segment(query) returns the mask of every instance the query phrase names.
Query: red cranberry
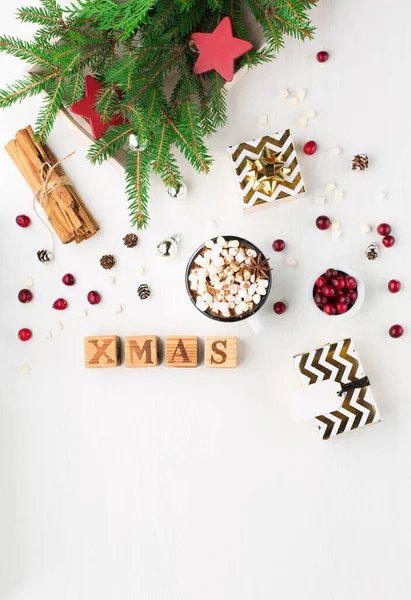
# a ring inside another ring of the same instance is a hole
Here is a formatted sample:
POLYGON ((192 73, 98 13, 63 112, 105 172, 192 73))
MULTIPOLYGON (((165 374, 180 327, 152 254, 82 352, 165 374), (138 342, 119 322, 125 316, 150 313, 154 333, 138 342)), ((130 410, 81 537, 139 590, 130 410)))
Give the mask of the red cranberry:
POLYGON ((347 293, 347 295, 349 298, 349 302, 352 304, 354 304, 357 299, 358 296, 357 291, 353 290, 349 290, 347 293))
POLYGON ((321 288, 327 285, 328 285, 328 279, 325 277, 324 276, 320 276, 316 281, 316 286, 319 288, 321 288))
POLYGON ((331 221, 328 216, 322 215, 316 218, 316 227, 321 230, 327 230, 331 225, 331 221))
POLYGON ((337 290, 343 290, 346 284, 345 280, 341 277, 336 277, 331 280, 331 282, 332 286, 337 290))
POLYGON ((284 240, 280 239, 277 239, 273 242, 272 247, 275 252, 282 252, 285 248, 285 244, 284 240))
POLYGON ((330 316, 335 315, 336 313, 336 309, 333 304, 329 303, 327 303, 324 307, 324 313, 330 316))
POLYGON ((326 51, 319 51, 316 56, 316 58, 319 63, 323 63, 327 61, 328 61, 329 55, 330 54, 326 51))
POLYGON ((382 242, 385 247, 388 248, 392 247, 395 243, 395 239, 392 235, 388 235, 384 237, 383 236, 382 242))
POLYGON ((351 276, 346 276, 345 280, 345 284, 347 288, 347 289, 352 290, 356 288, 357 288, 357 282, 355 278, 351 276))
POLYGON ((398 280, 393 279, 388 282, 388 288, 391 293, 396 293, 400 291, 402 286, 401 282, 398 280))
POLYGON ((335 296, 335 289, 331 286, 325 286, 322 288, 322 292, 327 298, 331 298, 335 296))
POLYGON ((393 338, 398 338, 402 336, 404 332, 404 330, 402 326, 398 324, 394 324, 396 325, 391 326, 389 330, 389 335, 393 338))
POLYGON ((307 155, 312 155, 316 152, 317 148, 317 143, 314 141, 313 140, 306 142, 306 143, 303 148, 304 153, 307 155))
POLYGON ((23 228, 27 228, 30 224, 31 223, 31 219, 26 215, 18 215, 16 218, 16 222, 19 226, 23 228))
POLYGON ((88 302, 93 305, 99 304, 101 300, 101 296, 100 296, 99 292, 95 291, 90 291, 87 296, 88 302))
POLYGON ((340 302, 339 301, 336 305, 336 309, 338 314, 342 314, 348 311, 348 304, 344 304, 340 302))
POLYGON ((19 330, 18 334, 18 338, 22 341, 28 341, 32 336, 32 332, 30 329, 26 328, 23 328, 19 330))
POLYGON ((62 298, 58 298, 53 304, 52 307, 57 310, 65 310, 68 306, 68 304, 66 300, 62 298))
POLYGON ((336 301, 337 303, 344 304, 349 304, 350 300, 348 294, 341 293, 337 294, 336 301))
POLYGON ((325 294, 320 293, 316 293, 314 296, 314 301, 317 306, 322 307, 328 302, 327 297, 323 295, 325 294))
POLYGON ((33 297, 33 296, 32 292, 28 289, 23 289, 19 291, 18 296, 18 300, 22 303, 27 303, 31 301, 33 297))
POLYGON ((69 274, 64 275, 62 279, 63 284, 67 285, 68 286, 73 286, 75 282, 75 279, 73 275, 68 273, 69 274))
POLYGON ((382 236, 386 236, 390 234, 391 232, 391 226, 387 223, 381 223, 381 224, 377 226, 377 230, 378 234, 382 236))
POLYGON ((326 273, 325 271, 325 275, 328 279, 332 280, 331 279, 338 276, 338 272, 334 269, 327 269, 326 273))
POLYGON ((285 303, 280 301, 274 303, 273 308, 274 312, 279 315, 280 315, 287 311, 286 310, 287 308, 285 303))

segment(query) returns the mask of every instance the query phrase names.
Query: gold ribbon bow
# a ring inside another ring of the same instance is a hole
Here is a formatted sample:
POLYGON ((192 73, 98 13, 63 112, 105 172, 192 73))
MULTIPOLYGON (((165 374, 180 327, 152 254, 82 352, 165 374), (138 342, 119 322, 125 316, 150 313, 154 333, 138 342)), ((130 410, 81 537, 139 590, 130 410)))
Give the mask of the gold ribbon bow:
POLYGON ((285 181, 285 177, 291 173, 291 168, 285 166, 284 155, 280 152, 276 152, 265 147, 257 159, 247 159, 247 171, 245 177, 246 182, 252 181, 252 189, 257 192, 261 192, 269 196, 273 194, 279 184, 285 181))

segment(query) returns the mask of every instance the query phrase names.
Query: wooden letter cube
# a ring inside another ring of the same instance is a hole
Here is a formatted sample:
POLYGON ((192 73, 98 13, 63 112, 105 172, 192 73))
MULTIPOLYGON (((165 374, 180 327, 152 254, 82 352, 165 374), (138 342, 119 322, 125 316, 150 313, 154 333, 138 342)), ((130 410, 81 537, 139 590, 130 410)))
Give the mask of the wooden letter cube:
POLYGON ((237 368, 237 337, 226 337, 222 336, 220 337, 207 337, 205 341, 205 364, 206 368, 237 368))
POLYGON ((190 337, 170 336, 166 338, 165 347, 166 367, 194 368, 198 366, 198 338, 194 336, 190 337))
POLYGON ((150 367, 155 367, 159 365, 158 346, 158 338, 155 336, 130 336, 125 338, 125 350, 126 366, 127 368, 150 367))
POLYGON ((120 366, 120 339, 118 336, 111 335, 107 336, 90 336, 84 338, 85 366, 87 368, 108 368, 120 366))

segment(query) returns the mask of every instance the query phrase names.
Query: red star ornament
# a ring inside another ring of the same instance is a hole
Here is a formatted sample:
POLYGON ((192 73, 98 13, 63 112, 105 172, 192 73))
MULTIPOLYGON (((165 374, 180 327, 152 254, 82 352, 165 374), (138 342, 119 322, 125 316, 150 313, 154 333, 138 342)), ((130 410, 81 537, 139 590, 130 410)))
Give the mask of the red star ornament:
POLYGON ((252 48, 252 43, 241 39, 233 37, 231 21, 227 15, 222 20, 212 33, 192 33, 191 39, 200 51, 200 55, 193 68, 193 73, 197 75, 213 70, 217 71, 222 77, 228 81, 232 81, 234 74, 234 60, 246 53, 252 48))
POLYGON ((94 106, 97 100, 97 94, 102 88, 101 84, 91 75, 87 75, 85 79, 85 97, 81 100, 70 107, 71 112, 89 120, 93 137, 96 139, 100 139, 110 126, 123 124, 126 121, 120 116, 116 117, 107 123, 102 121, 94 106))

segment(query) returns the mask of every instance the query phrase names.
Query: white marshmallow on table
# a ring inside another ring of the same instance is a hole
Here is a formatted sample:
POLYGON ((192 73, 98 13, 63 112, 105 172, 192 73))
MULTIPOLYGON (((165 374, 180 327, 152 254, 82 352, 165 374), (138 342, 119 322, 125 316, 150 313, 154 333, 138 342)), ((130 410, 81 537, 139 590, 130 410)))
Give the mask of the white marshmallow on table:
POLYGON ((341 237, 342 236, 342 232, 339 228, 338 230, 334 230, 332 233, 332 237, 337 239, 341 237))
POLYGON ((386 198, 387 194, 383 192, 381 192, 375 195, 375 199, 378 201, 384 200, 386 198))
POLYGON ((333 191, 336 187, 335 183, 333 182, 327 182, 326 187, 326 191, 329 192, 333 191))
POLYGON ((259 116, 259 125, 263 126, 268 124, 268 116, 265 114, 263 114, 259 116))
POLYGON ((231 248, 238 248, 240 244, 239 241, 240 240, 230 240, 228 243, 228 247, 231 248))
POLYGON ((340 225, 339 221, 332 221, 331 225, 331 229, 335 230, 339 230, 340 229, 340 225))
POLYGON ((289 104, 295 106, 298 104, 298 98, 294 97, 289 97, 288 100, 289 104))
POLYGON ((342 150, 340 147, 336 146, 330 149, 330 153, 334 155, 335 156, 341 154, 342 150))
MULTIPOLYGON (((107 275, 107 280, 110 285, 114 285, 116 278, 114 276, 110 275, 108 277, 107 275)), ((141 267, 140 270, 138 268, 137 272, 139 274, 143 274, 140 272, 142 268, 141 267)), ((144 273, 144 268, 143 271, 142 269, 143 273, 144 273)))
POLYGON ((252 296, 252 300, 254 304, 258 304, 261 300, 261 296, 259 294, 255 294, 252 296))
POLYGON ((344 197, 344 193, 341 191, 339 190, 335 192, 334 198, 337 200, 342 200, 344 197))
POLYGON ((29 374, 31 370, 29 365, 22 365, 20 368, 20 374, 25 375, 29 374))
POLYGON ((298 101, 302 102, 305 99, 306 95, 306 90, 304 89, 300 89, 296 96, 298 100, 298 101))
POLYGON ((287 256, 285 259, 285 264, 289 267, 294 268, 298 265, 298 261, 294 258, 290 256, 287 256))
POLYGON ((302 128, 307 126, 307 118, 305 117, 300 117, 297 122, 298 126, 302 128))
POLYGON ((87 309, 84 309, 76 311, 76 316, 81 317, 86 317, 88 313, 87 314, 87 309))
POLYGON ((290 95, 288 89, 284 88, 280 90, 279 91, 280 95, 281 95, 285 98, 286 98, 290 95))
POLYGON ((52 338, 52 332, 48 330, 44 332, 44 338, 48 339, 52 338))
POLYGON ((312 109, 308 109, 310 110, 307 110, 306 115, 307 119, 313 119, 316 115, 316 111, 312 109))
POLYGON ((371 232, 371 229, 370 225, 366 224, 362 224, 360 227, 360 229, 361 233, 366 234, 371 232))
POLYGON ((326 202, 324 197, 316 197, 315 200, 315 204, 319 206, 325 205, 325 201, 326 202))
POLYGON ((27 278, 24 283, 25 288, 28 288, 33 287, 34 283, 33 279, 31 278, 27 278))
POLYGON ((123 310, 121 305, 116 305, 114 309, 114 313, 117 314, 121 313, 122 311, 123 310))
POLYGON ((56 331, 63 330, 64 327, 63 326, 62 322, 58 321, 57 320, 54 324, 54 328, 56 331))

